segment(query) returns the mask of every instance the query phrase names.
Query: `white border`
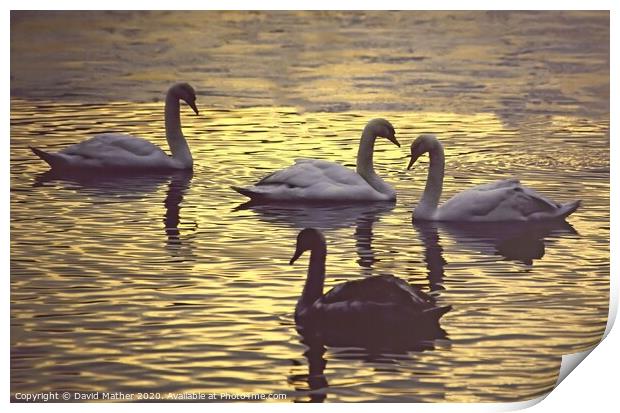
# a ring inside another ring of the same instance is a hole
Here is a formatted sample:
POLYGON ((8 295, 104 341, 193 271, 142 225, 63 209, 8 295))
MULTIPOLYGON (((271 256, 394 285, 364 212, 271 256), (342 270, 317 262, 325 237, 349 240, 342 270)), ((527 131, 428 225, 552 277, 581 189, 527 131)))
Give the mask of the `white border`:
POLYGON ((227 1, 221 0, 211 1, 189 0, 180 0, 172 2, 141 0, 124 1, 120 0, 96 1, 57 0, 53 2, 42 0, 9 0, 2 3, 16 10, 40 9, 45 10, 49 9, 108 10, 260 10, 287 10, 291 9, 306 10, 613 10, 614 1, 608 0, 591 0, 587 1, 567 0, 561 2, 546 0, 499 1, 487 0, 477 0, 465 2, 454 0, 450 1, 446 0, 423 1, 387 0, 378 1, 366 0, 296 0, 295 2, 278 0, 233 0, 227 1))
MULTIPOLYGON (((352 1, 299 0, 293 3, 281 1, 208 1, 188 0, 166 3, 159 1, 138 0, 129 2, 117 0, 83 2, 62 0, 52 2, 27 0, 19 1, 8 0, 6 4, 4 38, 5 56, 10 55, 10 9, 150 9, 174 9, 178 10, 217 9, 241 10, 252 9, 287 9, 291 8, 313 10, 344 9, 372 10, 381 9, 403 10, 407 9, 430 10, 494 10, 521 9, 544 10, 560 9, 565 10, 611 10, 611 118, 611 181, 617 181, 614 152, 618 115, 614 112, 617 93, 617 86, 613 73, 617 73, 618 31, 616 25, 616 2, 599 0, 558 2, 545 0, 497 1, 474 1, 464 2, 439 0, 422 2, 384 0, 380 2, 363 0, 352 1)), ((612 277, 610 312, 605 340, 588 357, 588 362, 584 363, 541 403, 532 408, 531 412, 600 410, 609 412, 609 406, 618 405, 616 371, 619 359, 615 349, 620 348, 620 337, 616 330, 610 332, 617 310, 618 291, 616 277, 612 277)), ((167 411, 172 408, 192 411, 217 410, 236 411, 247 410, 266 411, 290 409, 293 405, 289 403, 274 404, 247 404, 235 403, 214 405, 188 404, 170 406, 166 404, 35 404, 9 404, 9 362, 10 340, 6 333, 3 347, 5 351, 2 359, 4 392, 4 402, 10 410, 81 412, 98 411, 113 409, 117 411, 167 411)), ((10 323, 9 267, 10 261, 9 247, 10 243, 9 226, 10 153, 8 149, 10 133, 9 121, 5 123, 6 149, 3 153, 3 201, 2 206, 4 235, 2 242, 2 249, 5 279, 3 291, 5 314, 5 327, 10 323)), ((503 404, 415 404, 387 404, 387 408, 406 411, 477 412, 512 410, 531 406, 545 397, 530 402, 503 404)), ((381 406, 352 404, 330 404, 321 406, 320 410, 344 411, 373 410, 381 406)), ((617 226, 612 214, 616 208, 612 189, 611 257, 616 245, 614 237, 617 226)), ((3 68, 5 97, 10 96, 10 70, 6 62, 3 68)), ((10 119, 9 99, 4 98, 2 102, 6 119, 10 119)), ((295 405, 300 410, 317 410, 317 405, 295 405)), ((617 265, 612 257, 611 274, 615 274, 617 265)))

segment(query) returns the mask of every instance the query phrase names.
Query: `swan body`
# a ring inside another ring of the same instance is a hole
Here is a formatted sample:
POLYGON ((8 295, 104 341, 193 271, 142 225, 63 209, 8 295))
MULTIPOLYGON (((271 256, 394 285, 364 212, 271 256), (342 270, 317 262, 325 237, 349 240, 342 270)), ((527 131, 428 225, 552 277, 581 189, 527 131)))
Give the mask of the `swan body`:
POLYGON ((387 121, 383 119, 374 119, 369 122, 363 132, 357 157, 357 167, 355 171, 334 162, 312 159, 297 159, 294 165, 268 175, 255 184, 246 188, 238 187, 232 187, 238 192, 258 202, 352 202, 375 201, 391 201, 396 199, 396 191, 375 173, 373 166, 373 153, 375 138, 384 137, 396 145, 400 146, 395 137, 394 127, 387 121))
POLYGON ((373 331, 394 332, 407 330, 422 335, 430 330, 434 332, 439 328, 437 323, 440 317, 452 308, 448 306, 437 306, 434 299, 417 288, 398 278, 390 275, 374 276, 341 284, 323 294, 325 270, 326 246, 324 236, 318 231, 312 228, 303 230, 298 234, 296 251, 290 262, 292 265, 306 249, 311 251, 309 268, 305 287, 295 309, 296 322, 314 329, 337 331, 373 331))
POLYGON ((172 155, 168 156, 161 148, 144 139, 129 135, 110 133, 99 134, 90 139, 70 146, 56 153, 50 153, 31 146, 32 151, 56 170, 92 170, 135 171, 179 170, 191 170, 193 166, 193 160, 188 146, 181 129, 179 100, 184 100, 198 115, 198 110, 195 103, 196 96, 192 87, 186 83, 180 83, 172 86, 167 93, 165 104, 165 114, 166 136, 172 155))
POLYGON ((420 135, 411 146, 411 159, 408 170, 422 154, 429 153, 430 164, 426 186, 422 198, 414 210, 414 218, 418 220, 439 221, 496 222, 505 222, 509 221, 528 222, 563 219, 575 211, 580 206, 580 201, 575 201, 564 204, 557 203, 529 188, 522 186, 518 179, 512 179, 500 180, 470 188, 457 194, 440 206, 438 206, 443 184, 445 161, 443 147, 434 135, 420 135))

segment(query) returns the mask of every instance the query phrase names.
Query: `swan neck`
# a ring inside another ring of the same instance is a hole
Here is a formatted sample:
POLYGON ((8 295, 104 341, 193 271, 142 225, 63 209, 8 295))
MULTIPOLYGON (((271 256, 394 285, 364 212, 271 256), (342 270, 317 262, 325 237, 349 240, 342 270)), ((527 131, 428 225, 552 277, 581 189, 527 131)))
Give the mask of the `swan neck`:
POLYGON ((418 216, 428 218, 428 216, 419 216, 422 215, 427 215, 433 213, 438 207, 442 191, 445 166, 445 159, 443 147, 437 140, 435 144, 429 152, 430 163, 428 173, 425 189, 421 200, 416 210, 418 216))
POLYGON ((367 128, 363 131, 360 142, 357 156, 356 167, 356 172, 372 187, 377 191, 387 197, 386 199, 395 199, 396 194, 392 187, 384 181, 375 173, 374 169, 373 160, 374 146, 377 135, 367 128))
POLYGON ((366 128, 363 132, 361 137, 357 155, 356 170, 358 174, 368 180, 367 177, 375 175, 373 162, 374 144, 377 136, 371 132, 366 128))
POLYGON ((189 147, 183 135, 181 127, 179 98, 170 90, 167 94, 165 104, 165 124, 166 136, 170 149, 173 158, 179 161, 184 167, 189 168, 193 167, 193 161, 189 147))
POLYGON ((311 250, 308 272, 306 281, 301 298, 298 304, 298 309, 301 310, 310 306, 323 295, 323 290, 325 275, 326 247, 324 244, 316 247, 311 250))

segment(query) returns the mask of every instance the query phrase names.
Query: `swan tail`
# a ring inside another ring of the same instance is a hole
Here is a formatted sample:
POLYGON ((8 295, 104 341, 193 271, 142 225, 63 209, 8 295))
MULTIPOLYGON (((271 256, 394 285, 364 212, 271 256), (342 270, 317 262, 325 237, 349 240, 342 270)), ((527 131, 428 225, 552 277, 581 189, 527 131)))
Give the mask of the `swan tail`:
POLYGON ((268 198, 267 197, 264 192, 258 191, 254 189, 256 187, 245 187, 231 186, 232 189, 241 194, 249 198, 253 201, 258 201, 265 200, 268 198))
POLYGON ((556 214, 557 218, 559 218, 563 219, 567 217, 577 210, 581 204, 581 200, 577 200, 572 202, 571 202, 561 205, 556 214))
POLYGON ((41 159, 47 163, 52 168, 60 166, 63 162, 63 158, 58 155, 49 153, 39 149, 35 147, 30 146, 31 151, 41 159))
POLYGON ((252 198, 257 195, 255 192, 248 188, 241 187, 235 186, 231 186, 232 189, 241 194, 247 197, 252 198))
POLYGON ((429 308, 423 311, 423 315, 429 319, 430 320, 434 321, 438 321, 441 317, 452 309, 452 305, 447 305, 449 306, 445 306, 435 307, 429 308))

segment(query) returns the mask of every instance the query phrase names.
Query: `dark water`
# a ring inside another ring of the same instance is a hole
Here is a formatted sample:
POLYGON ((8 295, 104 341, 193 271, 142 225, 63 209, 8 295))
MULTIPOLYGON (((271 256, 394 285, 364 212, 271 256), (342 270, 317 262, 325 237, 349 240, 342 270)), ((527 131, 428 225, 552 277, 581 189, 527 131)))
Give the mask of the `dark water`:
POLYGON ((607 319, 609 274, 609 15, 597 12, 471 13, 398 12, 392 13, 11 13, 11 392, 70 391, 284 393, 289 401, 517 401, 547 393, 555 384, 561 355, 585 349, 599 342, 607 319), (391 273, 436 294, 440 303, 454 306, 440 323, 448 336, 414 352, 370 354, 359 348, 307 348, 295 330, 292 313, 304 281, 306 260, 288 266, 297 232, 308 225, 323 229, 328 242, 327 288, 346 280, 391 273), (435 132, 445 145, 447 165, 443 199, 471 185, 513 176, 559 202, 582 198, 583 206, 563 225, 526 231, 513 227, 492 230, 439 224, 411 225, 411 212, 424 188, 427 161, 406 172, 408 144, 421 132, 435 132), (399 191, 396 205, 321 209, 235 208, 246 200, 228 187, 248 183, 301 157, 327 158, 353 167, 360 131, 368 120, 381 115, 394 123, 403 149, 378 141, 375 154, 376 170, 399 191), (195 161, 194 174, 78 180, 47 175, 45 165, 28 151, 28 144, 55 150, 105 130, 136 134, 164 147, 162 95, 177 80, 190 81, 198 91, 199 118, 183 106, 182 121, 195 161))

